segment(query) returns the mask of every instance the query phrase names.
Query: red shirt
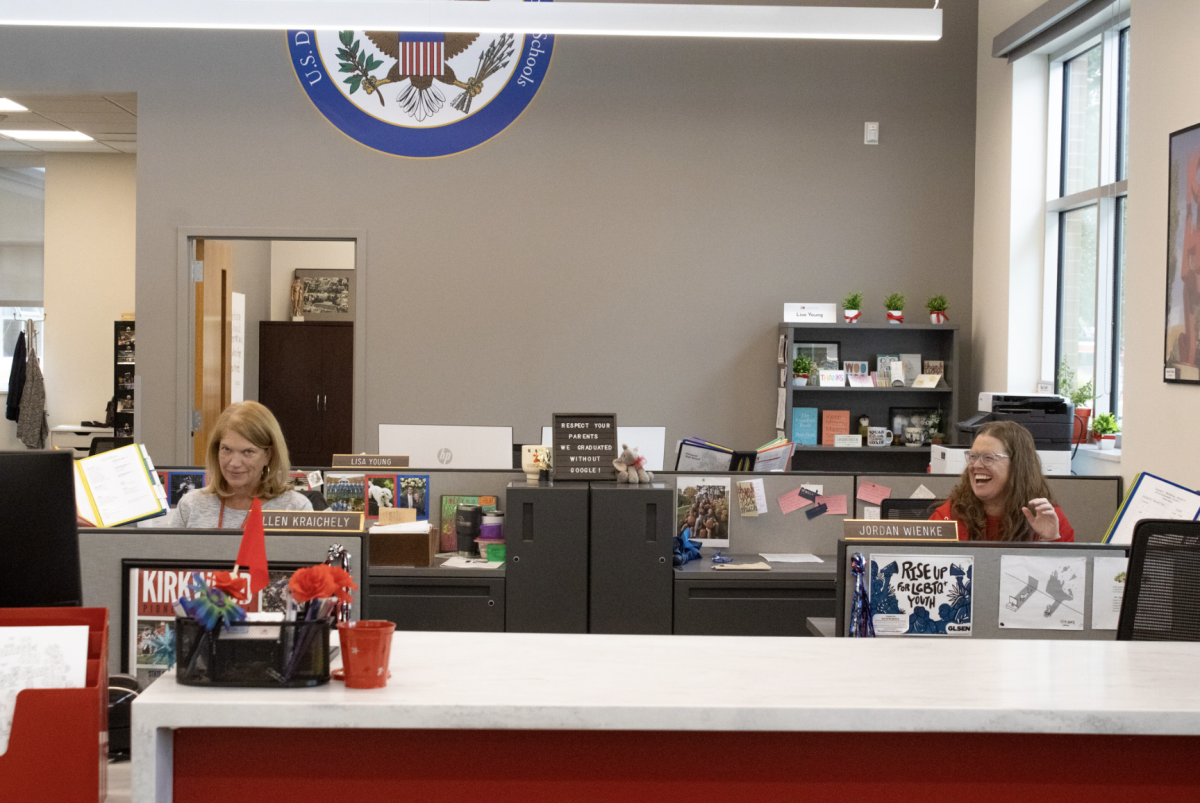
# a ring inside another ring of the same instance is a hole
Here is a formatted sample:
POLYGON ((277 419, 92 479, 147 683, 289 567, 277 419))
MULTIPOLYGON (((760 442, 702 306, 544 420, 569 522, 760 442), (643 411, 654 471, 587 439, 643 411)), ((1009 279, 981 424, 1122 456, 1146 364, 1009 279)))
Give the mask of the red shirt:
MULTIPOLYGON (((951 512, 951 502, 947 501, 930 515, 930 520, 959 521, 959 540, 970 540, 967 523, 965 519, 951 512)), ((1060 507, 1056 506, 1054 508, 1059 524, 1059 540, 1050 543, 1057 543, 1074 542, 1074 531, 1060 507)), ((1000 518, 988 515, 987 520, 987 527, 984 540, 993 541, 999 540, 1000 534, 1000 518)))

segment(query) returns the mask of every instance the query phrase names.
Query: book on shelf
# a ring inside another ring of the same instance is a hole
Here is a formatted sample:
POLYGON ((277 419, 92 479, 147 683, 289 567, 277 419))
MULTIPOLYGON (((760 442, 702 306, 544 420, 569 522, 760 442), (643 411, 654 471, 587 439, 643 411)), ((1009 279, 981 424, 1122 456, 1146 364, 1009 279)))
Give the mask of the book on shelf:
POLYGON ((695 438, 687 438, 679 442, 675 470, 683 472, 724 471, 729 469, 733 454, 732 449, 695 438))
POLYGON ((165 515, 169 509, 167 495, 160 478, 144 446, 139 443, 126 446, 74 461, 77 519, 81 525, 95 527, 113 527, 165 515))
POLYGON ((818 444, 818 425, 819 409, 812 407, 793 407, 792 443, 800 445, 814 446, 818 444))
POLYGON ((822 429, 821 444, 827 446, 834 446, 836 436, 850 434, 850 412, 846 410, 823 410, 822 415, 822 429))
POLYGON ((736 450, 696 438, 687 438, 680 442, 675 469, 682 472, 717 471, 733 471, 738 472, 788 470, 794 445, 785 438, 779 437, 754 450, 736 450))
POLYGON ((785 438, 776 438, 776 439, 758 448, 755 470, 760 472, 777 471, 787 471, 790 467, 795 444, 785 438))

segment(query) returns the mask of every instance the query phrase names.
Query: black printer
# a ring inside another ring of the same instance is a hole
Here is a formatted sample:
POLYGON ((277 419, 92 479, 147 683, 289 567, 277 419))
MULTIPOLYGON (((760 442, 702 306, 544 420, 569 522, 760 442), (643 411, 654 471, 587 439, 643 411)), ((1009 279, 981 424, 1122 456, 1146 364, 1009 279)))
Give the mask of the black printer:
POLYGON ((1032 434, 1037 450, 1055 451, 1070 450, 1076 426, 1074 405, 1062 397, 1054 394, 1016 394, 981 392, 979 396, 979 414, 956 425, 959 431, 972 435, 985 424, 991 421, 1013 421, 1025 427, 1032 434))

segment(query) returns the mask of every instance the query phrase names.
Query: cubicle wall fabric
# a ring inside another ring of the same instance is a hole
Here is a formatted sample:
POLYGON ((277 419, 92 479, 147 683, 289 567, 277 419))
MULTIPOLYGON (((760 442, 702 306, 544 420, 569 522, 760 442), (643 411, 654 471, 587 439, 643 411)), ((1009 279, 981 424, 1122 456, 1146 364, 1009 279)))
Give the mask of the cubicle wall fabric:
MULTIPOLYGON (((175 530, 143 528, 86 529, 80 530, 80 549, 84 606, 108 608, 110 622, 120 622, 124 602, 122 595, 124 569, 122 564, 125 559, 209 560, 223 561, 232 566, 242 536, 235 531, 197 530, 175 530)), ((266 536, 267 554, 272 561, 310 565, 325 561, 330 543, 340 543, 351 555, 351 573, 360 587, 355 593, 355 618, 368 617, 369 577, 364 569, 369 565, 368 540, 365 534, 306 532, 272 532, 266 536)), ((120 672, 122 629, 114 626, 109 629, 109 672, 120 672)))
MULTIPOLYGON (((972 569, 964 579, 971 599, 971 638, 1066 639, 1115 640, 1128 547, 1099 544, 980 542, 922 543, 887 541, 842 541, 838 542, 837 601, 837 635, 847 636, 854 579, 850 572, 850 556, 860 552, 870 568, 873 556, 888 556, 889 566, 879 565, 875 576, 870 577, 873 613, 879 613, 879 584, 896 585, 889 578, 905 579, 922 559, 956 560, 972 569)), ((918 619, 931 613, 920 614, 925 589, 933 578, 916 578, 922 589, 899 608, 918 619)), ((938 619, 935 611, 929 618, 938 619)))

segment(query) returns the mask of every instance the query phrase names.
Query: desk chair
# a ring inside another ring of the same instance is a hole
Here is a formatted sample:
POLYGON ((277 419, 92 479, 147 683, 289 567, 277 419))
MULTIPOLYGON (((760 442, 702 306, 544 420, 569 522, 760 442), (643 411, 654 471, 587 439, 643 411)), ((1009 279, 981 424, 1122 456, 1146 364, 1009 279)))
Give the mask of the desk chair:
POLYGON ((1116 640, 1187 641, 1200 641, 1200 601, 1195 594, 1200 587, 1200 522, 1177 520, 1141 520, 1135 526, 1116 640))
POLYGON ((329 506, 321 490, 300 490, 298 492, 308 498, 312 504, 313 511, 322 511, 327 510, 329 506))
POLYGON ((88 453, 89 456, 129 445, 133 443, 133 438, 102 436, 98 436, 92 438, 88 453))
POLYGON ((945 503, 946 499, 919 499, 890 498, 882 500, 880 515, 881 519, 927 520, 939 506, 945 503))

